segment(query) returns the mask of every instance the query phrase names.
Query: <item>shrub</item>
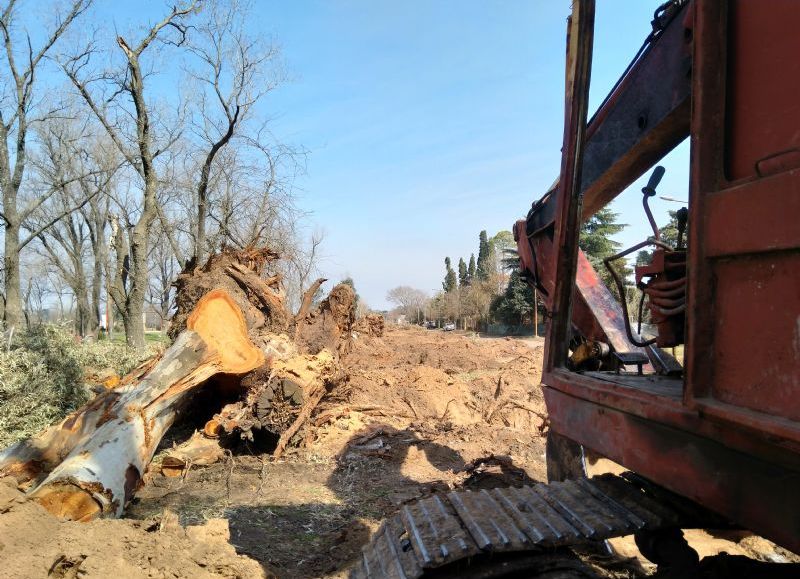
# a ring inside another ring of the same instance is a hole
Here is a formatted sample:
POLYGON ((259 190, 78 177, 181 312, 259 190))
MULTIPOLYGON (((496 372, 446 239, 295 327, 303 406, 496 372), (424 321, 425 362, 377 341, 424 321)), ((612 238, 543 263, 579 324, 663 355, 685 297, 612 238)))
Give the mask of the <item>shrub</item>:
POLYGON ((15 337, 12 347, 0 349, 0 448, 32 435, 62 418, 86 402, 92 396, 84 381, 84 368, 99 370, 110 368, 120 374, 126 373, 155 352, 151 349, 141 354, 123 344, 107 341, 77 342, 69 332, 57 326, 48 325, 36 327, 15 337))

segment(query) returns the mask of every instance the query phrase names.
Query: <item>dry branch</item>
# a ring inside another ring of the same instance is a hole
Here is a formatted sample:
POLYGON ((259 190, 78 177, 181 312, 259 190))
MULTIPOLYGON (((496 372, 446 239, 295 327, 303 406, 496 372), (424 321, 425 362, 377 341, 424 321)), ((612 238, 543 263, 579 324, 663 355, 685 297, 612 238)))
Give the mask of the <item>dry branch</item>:
POLYGON ((313 301, 315 295, 323 283, 324 283, 328 280, 324 278, 319 278, 304 292, 301 305, 295 317, 295 323, 305 318, 308 314, 311 308, 313 301))

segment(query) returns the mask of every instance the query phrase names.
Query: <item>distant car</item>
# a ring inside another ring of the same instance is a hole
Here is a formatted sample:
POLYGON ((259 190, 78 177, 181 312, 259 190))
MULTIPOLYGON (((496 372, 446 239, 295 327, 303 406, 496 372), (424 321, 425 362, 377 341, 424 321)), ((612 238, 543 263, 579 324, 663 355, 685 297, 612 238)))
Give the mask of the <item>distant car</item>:
POLYGON ((436 326, 436 322, 432 320, 430 320, 425 322, 425 327, 428 329, 434 329, 438 326, 436 326))
POLYGON ((443 327, 443 330, 446 331, 452 331, 456 329, 455 324, 451 322, 450 323, 446 323, 443 327))

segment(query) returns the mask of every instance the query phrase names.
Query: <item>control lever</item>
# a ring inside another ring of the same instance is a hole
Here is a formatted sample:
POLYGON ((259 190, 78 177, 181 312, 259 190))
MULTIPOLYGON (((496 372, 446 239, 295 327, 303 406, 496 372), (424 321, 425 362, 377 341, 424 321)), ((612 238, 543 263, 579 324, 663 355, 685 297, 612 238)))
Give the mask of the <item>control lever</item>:
POLYGON ((648 203, 649 198, 656 195, 656 188, 665 174, 665 170, 664 167, 659 165, 655 167, 646 186, 642 189, 643 197, 643 207, 653 231, 655 240, 660 242, 660 233, 657 225, 654 219, 648 203))

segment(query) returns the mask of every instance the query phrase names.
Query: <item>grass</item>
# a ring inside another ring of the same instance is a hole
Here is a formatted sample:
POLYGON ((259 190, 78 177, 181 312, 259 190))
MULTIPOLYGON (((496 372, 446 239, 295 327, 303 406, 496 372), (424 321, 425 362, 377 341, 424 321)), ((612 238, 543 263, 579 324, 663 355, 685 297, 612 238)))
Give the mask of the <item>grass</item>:
MULTIPOLYGON (((169 338, 164 331, 145 331, 145 342, 149 344, 169 344, 169 338)), ((126 342, 124 332, 116 330, 111 341, 118 344, 125 344, 126 342)), ((107 340, 107 338, 101 338, 100 341, 107 340)))
POLYGON ((154 353, 159 348, 153 343, 143 352, 138 352, 121 343, 105 340, 79 342, 67 329, 54 325, 43 325, 15 335, 11 345, 0 349, 0 448, 37 433, 51 424, 60 420, 86 402, 92 396, 85 380, 87 372, 109 370, 122 376, 154 353))

